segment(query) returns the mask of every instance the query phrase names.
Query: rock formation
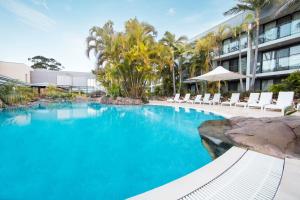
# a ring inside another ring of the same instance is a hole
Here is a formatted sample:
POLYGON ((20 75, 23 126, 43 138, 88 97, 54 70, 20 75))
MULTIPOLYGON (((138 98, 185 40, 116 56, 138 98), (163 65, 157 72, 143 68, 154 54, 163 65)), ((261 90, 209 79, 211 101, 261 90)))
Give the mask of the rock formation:
POLYGON ((199 128, 199 132, 202 137, 208 139, 210 138, 219 140, 226 144, 229 144, 247 148, 256 151, 270 155, 282 158, 286 156, 300 158, 300 117, 292 116, 285 116, 287 117, 265 118, 253 118, 235 117, 227 120, 213 121, 208 121, 202 124, 199 128))

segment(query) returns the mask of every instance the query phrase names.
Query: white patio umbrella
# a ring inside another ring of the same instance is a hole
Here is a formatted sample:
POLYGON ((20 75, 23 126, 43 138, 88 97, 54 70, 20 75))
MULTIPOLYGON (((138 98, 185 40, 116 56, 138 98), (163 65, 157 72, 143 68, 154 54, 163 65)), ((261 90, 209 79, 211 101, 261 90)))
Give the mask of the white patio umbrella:
POLYGON ((220 91, 220 81, 229 80, 233 80, 240 79, 240 80, 247 77, 247 76, 237 73, 233 72, 230 71, 221 66, 218 66, 218 67, 211 71, 207 73, 200 76, 195 77, 188 79, 191 80, 203 80, 207 81, 212 82, 218 81, 219 83, 219 93, 220 91))

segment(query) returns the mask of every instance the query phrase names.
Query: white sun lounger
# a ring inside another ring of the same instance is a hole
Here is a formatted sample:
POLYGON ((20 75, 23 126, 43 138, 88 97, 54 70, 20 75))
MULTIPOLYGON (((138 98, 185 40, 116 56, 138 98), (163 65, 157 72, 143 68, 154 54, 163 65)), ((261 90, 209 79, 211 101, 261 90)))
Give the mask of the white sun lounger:
POLYGON ((167 102, 173 102, 171 103, 176 102, 179 100, 180 96, 181 95, 177 93, 173 99, 168 99, 167 102))
POLYGON ((190 93, 187 93, 184 98, 185 99, 181 100, 180 99, 174 102, 182 103, 186 102, 190 100, 190 93))
POLYGON ((204 96, 203 100, 200 100, 199 104, 200 102, 200 104, 204 103, 209 102, 210 96, 212 96, 208 93, 207 92, 204 96))
POLYGON ((260 108, 262 111, 266 105, 271 104, 272 100, 273 93, 271 92, 262 92, 260 98, 259 102, 257 103, 252 103, 248 105, 248 108, 260 108))
POLYGON ((202 99, 202 95, 197 95, 194 100, 190 100, 186 102, 190 103, 194 103, 192 104, 200 103, 201 99, 202 99))
POLYGON ((292 106, 293 102, 294 94, 294 92, 279 92, 278 99, 276 103, 277 104, 273 104, 267 105, 265 106, 265 110, 268 109, 277 110, 281 110, 282 114, 284 114, 284 111, 287 107, 292 106))
POLYGON ((260 93, 250 93, 250 94, 249 98, 247 102, 239 102, 234 105, 239 106, 241 106, 245 108, 250 104, 252 104, 257 103, 259 99, 260 93))
POLYGON ((231 107, 233 105, 234 105, 239 102, 240 93, 232 93, 230 100, 231 101, 226 101, 221 103, 221 107, 223 105, 229 105, 231 107))
POLYGON ((216 93, 215 95, 214 93, 214 96, 212 100, 207 100, 209 101, 203 102, 203 103, 211 105, 219 104, 220 102, 220 97, 221 97, 220 93, 216 93))

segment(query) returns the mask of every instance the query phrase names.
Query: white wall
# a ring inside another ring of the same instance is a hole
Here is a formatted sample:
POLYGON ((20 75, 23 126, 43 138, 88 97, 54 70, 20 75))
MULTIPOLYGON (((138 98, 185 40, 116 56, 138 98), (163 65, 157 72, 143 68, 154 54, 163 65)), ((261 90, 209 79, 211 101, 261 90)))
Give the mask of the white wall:
POLYGON ((24 64, 20 63, 4 62, 0 61, 0 75, 4 76, 21 81, 26 83, 30 83, 30 71, 32 71, 31 67, 28 66, 24 64))

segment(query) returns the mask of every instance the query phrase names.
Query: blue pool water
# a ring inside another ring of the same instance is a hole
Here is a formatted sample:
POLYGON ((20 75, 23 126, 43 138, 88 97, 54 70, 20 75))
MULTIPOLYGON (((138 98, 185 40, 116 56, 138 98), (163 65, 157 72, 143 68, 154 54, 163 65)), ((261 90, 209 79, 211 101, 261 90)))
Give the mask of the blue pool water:
POLYGON ((0 199, 19 200, 46 200, 51 199, 55 200, 109 199, 124 199, 161 185, 187 174, 211 161, 211 157, 201 143, 197 128, 201 123, 207 120, 222 119, 221 117, 192 110, 177 109, 169 107, 151 106, 108 106, 97 104, 59 104, 46 107, 42 107, 20 110, 0 111, 0 199))

